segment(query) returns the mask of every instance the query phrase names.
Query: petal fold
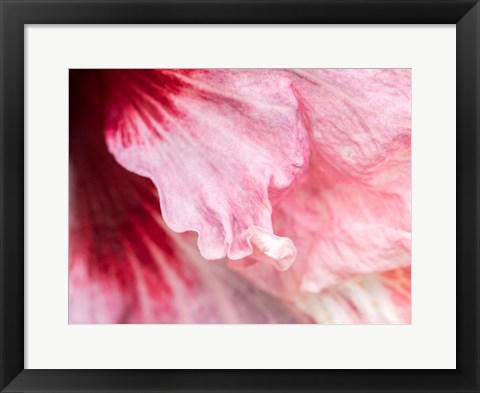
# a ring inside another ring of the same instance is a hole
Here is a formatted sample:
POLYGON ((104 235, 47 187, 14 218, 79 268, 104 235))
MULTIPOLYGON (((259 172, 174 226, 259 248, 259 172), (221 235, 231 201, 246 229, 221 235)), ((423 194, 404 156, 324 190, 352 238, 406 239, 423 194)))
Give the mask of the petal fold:
POLYGON ((339 172, 354 177, 360 177, 379 162, 384 160, 393 143, 400 141, 410 141, 411 125, 411 70, 407 69, 316 69, 314 70, 292 70, 294 86, 302 106, 315 148, 321 157, 339 172))
POLYGON ((132 172, 152 179, 159 192, 163 217, 168 226, 176 232, 194 231, 198 233, 198 246, 203 257, 210 259, 228 258, 238 260, 254 253, 261 259, 261 255, 281 269, 285 269, 293 260, 295 251, 289 239, 280 239, 274 235, 271 220, 271 202, 292 185, 308 160, 308 137, 291 80, 282 71, 268 70, 132 70, 119 72, 109 85, 109 117, 106 130, 106 140, 109 149, 119 163, 132 172))
POLYGON ((287 272, 277 273, 268 266, 245 263, 243 273, 263 288, 285 298, 295 298, 306 292, 317 294, 330 286, 339 284, 358 275, 367 275, 409 266, 411 259, 411 176, 410 113, 411 99, 409 70, 293 70, 292 75, 293 84, 311 141, 312 151, 309 167, 305 174, 273 208, 273 227, 276 234, 287 237, 293 241, 298 251, 295 264, 287 272))
MULTIPOLYGON (((167 228, 162 218, 157 191, 151 181, 129 172, 117 163, 107 149, 103 134, 104 114, 91 98, 103 100, 97 86, 102 82, 94 71, 72 70, 70 76, 70 139, 69 290, 69 324, 114 323, 304 323, 312 321, 290 303, 279 300, 259 289, 231 270, 222 262, 204 260, 195 247, 186 247, 193 239, 193 234, 176 234, 167 228)), ((270 233, 260 231, 268 240, 270 233)), ((254 231, 252 239, 256 242, 257 236, 254 231)), ((280 246, 274 245, 270 247, 275 250, 280 246)))

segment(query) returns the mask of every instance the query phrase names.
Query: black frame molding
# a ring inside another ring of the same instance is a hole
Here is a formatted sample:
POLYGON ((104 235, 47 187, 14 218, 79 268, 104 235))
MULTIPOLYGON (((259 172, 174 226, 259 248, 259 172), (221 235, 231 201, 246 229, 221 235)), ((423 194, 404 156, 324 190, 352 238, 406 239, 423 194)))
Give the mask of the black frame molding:
POLYGON ((478 0, 260 0, 166 0, 0 0, 1 26, 0 185, 0 257, 1 291, 0 321, 1 331, 0 354, 0 388, 2 392, 133 392, 141 391, 236 392, 248 391, 269 392, 299 392, 303 391, 348 392, 480 392, 479 367, 479 205, 480 57, 480 5, 478 0), (24 75, 24 25, 29 24, 112 24, 223 23, 310 24, 376 24, 456 24, 457 111, 457 370, 168 370, 24 370, 24 75))

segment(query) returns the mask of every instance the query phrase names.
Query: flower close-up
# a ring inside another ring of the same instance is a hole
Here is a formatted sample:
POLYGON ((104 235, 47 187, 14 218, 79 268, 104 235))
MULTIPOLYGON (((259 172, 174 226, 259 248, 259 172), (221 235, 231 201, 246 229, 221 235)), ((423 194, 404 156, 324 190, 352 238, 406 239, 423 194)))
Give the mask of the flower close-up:
POLYGON ((69 324, 172 323, 179 324, 306 323, 331 324, 404 324, 411 323, 411 70, 402 69, 70 69, 69 100, 69 200, 69 324))

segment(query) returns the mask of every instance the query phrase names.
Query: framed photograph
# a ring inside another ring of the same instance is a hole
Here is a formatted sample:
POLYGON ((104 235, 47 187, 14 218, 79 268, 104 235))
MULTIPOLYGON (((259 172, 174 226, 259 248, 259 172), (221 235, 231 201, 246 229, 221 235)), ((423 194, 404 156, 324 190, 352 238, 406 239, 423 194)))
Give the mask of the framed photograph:
POLYGON ((479 392, 479 258, 478 251, 480 6, 476 0, 404 1, 175 1, 1 0, 1 299, 1 392, 273 391, 298 392, 479 392))

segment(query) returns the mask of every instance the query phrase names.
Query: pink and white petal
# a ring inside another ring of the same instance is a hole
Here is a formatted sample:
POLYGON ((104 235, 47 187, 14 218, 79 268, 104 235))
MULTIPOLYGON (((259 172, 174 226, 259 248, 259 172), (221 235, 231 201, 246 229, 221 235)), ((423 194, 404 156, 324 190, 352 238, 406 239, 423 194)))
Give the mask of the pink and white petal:
POLYGON ((410 142, 411 126, 411 70, 405 69, 316 69, 314 70, 292 70, 294 86, 302 106, 312 138, 313 144, 320 156, 339 172, 354 177, 362 177, 365 172, 383 161, 395 143, 410 142))
POLYGON ((127 171, 117 163, 107 150, 103 134, 103 115, 92 106, 91 96, 99 96, 96 86, 97 77, 85 71, 71 71, 70 145, 69 296, 69 322, 74 324, 93 323, 295 323, 312 321, 291 306, 254 287, 227 267, 224 263, 207 261, 201 258, 197 250, 187 250, 183 244, 192 236, 174 234, 164 224, 159 207, 158 195, 151 181, 127 171))
POLYGON ((297 248, 296 264, 284 274, 278 274, 267 266, 243 263, 243 273, 263 288, 285 298, 292 298, 305 291, 315 293, 358 275, 366 275, 410 265, 411 211, 409 72, 374 70, 317 70, 306 72, 301 70, 302 77, 295 81, 294 85, 305 115, 315 150, 312 155, 310 168, 289 192, 274 206, 272 219, 275 233, 292 239, 297 248), (344 148, 357 150, 348 157, 343 154, 344 148))
POLYGON ((317 168, 311 168, 307 175, 276 205, 273 211, 274 232, 292 239, 297 248, 297 262, 287 271, 279 274, 269 267, 261 264, 244 264, 243 273, 263 288, 277 295, 289 298, 303 291, 318 293, 325 288, 353 277, 410 265, 410 202, 396 193, 380 192, 349 178, 339 178, 317 168))
MULTIPOLYGON (((300 288, 306 291, 317 292, 328 286, 357 275, 383 271, 410 265, 411 235, 410 211, 409 184, 403 184, 402 194, 397 192, 392 188, 391 192, 377 190, 351 178, 340 176, 331 169, 312 168, 303 184, 291 192, 276 208, 274 216, 275 227, 278 233, 290 237, 297 245, 299 251, 298 260, 306 262, 300 263, 297 269, 303 268, 300 288)), ((379 177, 388 177, 387 169, 379 166, 379 177)))
POLYGON ((406 268, 396 269, 382 273, 379 276, 385 288, 389 291, 392 302, 400 319, 406 323, 411 323, 412 316, 411 315, 411 267, 404 267, 406 268))
POLYGON ((411 70, 377 70, 323 70, 295 71, 301 80, 294 83, 305 112, 315 151, 312 161, 313 166, 302 187, 293 190, 277 209, 279 213, 278 234, 290 236, 292 228, 297 233, 291 237, 294 242, 311 239, 305 244, 298 243, 298 249, 310 251, 303 257, 307 261, 301 283, 302 289, 314 292, 356 275, 382 271, 410 265, 411 215, 411 172, 410 161, 411 103, 411 70), (290 222, 282 224, 287 218, 290 222))
POLYGON ((300 308, 313 317, 317 323, 326 324, 407 324, 411 323, 410 280, 410 268, 402 268, 379 274, 368 275, 355 278, 327 289, 318 294, 308 294, 298 303, 300 308))
POLYGON ((274 235, 271 220, 271 202, 292 185, 308 161, 308 139, 303 117, 289 77, 281 71, 269 70, 131 70, 127 71, 106 71, 110 89, 106 138, 109 149, 119 163, 132 172, 152 179, 159 192, 163 217, 168 226, 176 232, 194 231, 198 233, 198 246, 203 257, 210 259, 228 258, 238 260, 253 253, 282 270, 288 268, 295 258, 296 250, 291 241, 274 235))

